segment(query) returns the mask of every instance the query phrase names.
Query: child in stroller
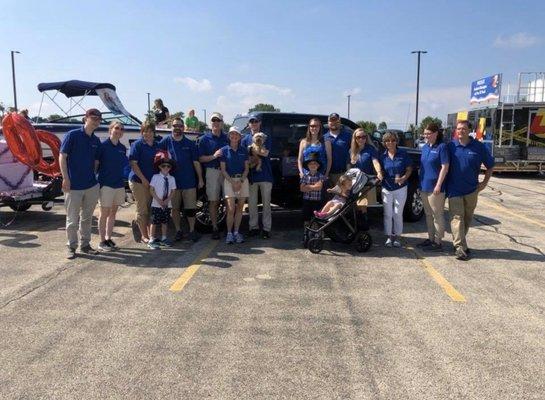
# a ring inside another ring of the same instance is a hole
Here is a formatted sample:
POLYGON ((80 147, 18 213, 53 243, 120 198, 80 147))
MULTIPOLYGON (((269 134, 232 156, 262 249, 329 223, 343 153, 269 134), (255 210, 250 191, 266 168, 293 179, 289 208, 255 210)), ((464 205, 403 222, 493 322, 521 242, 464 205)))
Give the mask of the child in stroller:
POLYGON ((315 211, 314 215, 318 218, 324 219, 329 217, 342 208, 350 194, 350 190, 352 187, 352 180, 350 176, 345 174, 340 176, 336 186, 332 189, 328 189, 328 192, 336 193, 332 200, 328 201, 320 211, 315 211))
POLYGON ((339 197, 337 200, 333 199, 319 212, 325 214, 316 214, 310 222, 309 226, 305 228, 305 244, 312 253, 318 253, 322 250, 324 238, 327 237, 333 241, 347 244, 356 242, 356 249, 360 252, 365 252, 371 247, 372 239, 367 231, 368 227, 359 223, 356 214, 356 203, 358 199, 367 195, 368 190, 376 190, 377 179, 371 179, 360 170, 355 168, 347 171, 339 180, 339 185, 335 191, 339 197))

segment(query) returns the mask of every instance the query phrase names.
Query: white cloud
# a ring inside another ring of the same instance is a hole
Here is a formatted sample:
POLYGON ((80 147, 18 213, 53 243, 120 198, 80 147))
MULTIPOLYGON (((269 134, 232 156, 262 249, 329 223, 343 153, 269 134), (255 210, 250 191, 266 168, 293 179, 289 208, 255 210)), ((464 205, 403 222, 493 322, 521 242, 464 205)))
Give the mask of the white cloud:
POLYGON ((173 79, 177 83, 181 83, 187 87, 193 92, 203 92, 210 91, 212 88, 211 82, 207 79, 203 79, 200 81, 190 77, 177 77, 173 79))
POLYGON ((504 37, 501 35, 496 38, 494 42, 494 47, 499 48, 511 48, 518 49, 532 47, 540 42, 539 38, 530 34, 524 32, 520 32, 512 35, 504 37))
POLYGON ((360 94, 362 90, 358 87, 355 88, 343 91, 343 97, 347 97, 349 95, 353 96, 354 95, 360 94))
POLYGON ((235 82, 227 85, 227 91, 233 94, 241 96, 254 96, 268 93, 277 94, 283 96, 287 96, 292 94, 292 90, 288 88, 281 87, 270 84, 259 83, 239 82, 235 82))

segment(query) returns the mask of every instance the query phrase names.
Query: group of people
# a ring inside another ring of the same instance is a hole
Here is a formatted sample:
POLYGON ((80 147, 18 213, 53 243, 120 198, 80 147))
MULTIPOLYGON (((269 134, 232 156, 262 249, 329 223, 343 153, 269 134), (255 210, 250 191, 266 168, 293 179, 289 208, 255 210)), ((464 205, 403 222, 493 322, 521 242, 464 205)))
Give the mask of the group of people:
MULTIPOLYGON (((157 141, 155 135, 155 123, 147 121, 141 127, 142 137, 131 145, 128 158, 130 168, 129 183, 136 205, 136 216, 133 226, 135 238, 153 249, 173 245, 167 236, 167 225, 171 218, 176 230, 174 240, 181 240, 185 237, 195 242, 201 237, 195 230, 198 189, 205 187, 213 239, 219 239, 218 208, 223 197, 226 208, 226 244, 241 243, 245 240, 240 230, 244 205, 248 200, 249 222, 249 235, 269 239, 272 225, 271 198, 273 179, 270 157, 272 137, 261 132, 261 122, 258 116, 250 116, 248 123, 249 132, 243 136, 239 128, 232 126, 226 134, 223 130, 223 116, 215 111, 210 118, 210 131, 200 137, 198 144, 185 136, 185 124, 181 118, 171 118, 171 135, 157 141), (187 234, 182 231, 181 211, 190 226, 187 234), (259 196, 263 209, 260 230, 258 207, 259 196)), ((344 172, 350 168, 357 168, 369 175, 376 175, 382 184, 382 200, 384 212, 385 247, 402 247, 400 237, 403 232, 403 211, 407 197, 408 182, 413 170, 413 164, 406 151, 399 148, 396 133, 386 132, 382 138, 385 151, 379 152, 362 127, 352 132, 341 125, 341 118, 336 112, 328 116, 327 133, 318 117, 309 121, 306 135, 300 142, 298 162, 305 225, 314 217, 325 218, 344 204, 350 191, 351 181, 344 172)), ((124 181, 127 164, 126 147, 119 141, 123 134, 123 125, 119 122, 110 123, 108 139, 101 143, 93 133, 102 120, 100 111, 91 109, 86 112, 83 127, 69 132, 63 139, 60 160, 67 217, 68 258, 73 258, 79 241, 81 251, 88 254, 97 252, 90 246, 91 220, 96 204, 100 199, 99 235, 100 239, 99 250, 110 251, 117 248, 111 237, 117 210, 125 201, 124 181)), ((453 241, 458 259, 467 260, 470 252, 465 239, 477 201, 478 192, 485 187, 492 173, 493 159, 482 143, 470 138, 468 121, 460 121, 456 129, 457 139, 444 144, 437 125, 429 124, 424 133, 428 141, 422 150, 420 173, 420 191, 426 215, 428 238, 417 246, 427 250, 441 250, 445 227, 443 212, 446 196, 449 200, 453 241), (484 180, 479 183, 478 179, 481 163, 487 168, 484 180)), ((367 226, 367 207, 376 203, 376 192, 371 190, 357 202, 359 226, 367 226)))
MULTIPOLYGON (((168 108, 164 104, 162 99, 159 98, 154 100, 154 105, 152 110, 154 115, 155 123, 158 128, 168 128, 169 124, 173 121, 168 108)), ((190 109, 186 118, 185 119, 185 125, 186 131, 191 132, 198 132, 199 128, 199 121, 195 114, 195 109, 190 109)))

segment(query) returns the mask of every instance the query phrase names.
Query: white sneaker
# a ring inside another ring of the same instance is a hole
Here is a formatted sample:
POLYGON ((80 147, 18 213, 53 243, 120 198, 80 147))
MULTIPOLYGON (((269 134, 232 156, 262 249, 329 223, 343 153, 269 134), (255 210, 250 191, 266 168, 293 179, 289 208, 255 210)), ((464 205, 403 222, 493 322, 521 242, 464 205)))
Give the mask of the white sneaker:
POLYGON ((396 240, 393 241, 393 247, 399 248, 402 247, 402 246, 400 241, 396 239, 396 240))
POLYGON ((388 238, 385 243, 384 246, 387 247, 392 247, 393 243, 391 239, 389 238, 388 238))
POLYGON ((228 232, 226 236, 226 243, 229 244, 233 244, 234 242, 234 236, 232 232, 228 232))

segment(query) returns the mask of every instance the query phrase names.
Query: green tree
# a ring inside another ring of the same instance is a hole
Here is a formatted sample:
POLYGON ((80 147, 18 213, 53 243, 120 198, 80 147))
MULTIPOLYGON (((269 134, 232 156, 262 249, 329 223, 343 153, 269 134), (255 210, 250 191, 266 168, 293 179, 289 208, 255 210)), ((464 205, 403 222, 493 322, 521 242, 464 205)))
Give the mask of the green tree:
POLYGON ((387 129, 387 123, 383 121, 379 123, 378 128, 379 130, 383 130, 387 129))
POLYGON ((253 108, 251 108, 247 111, 250 113, 256 111, 263 111, 276 112, 280 112, 280 109, 275 108, 274 105, 270 104, 258 103, 260 104, 256 104, 253 108))
POLYGON ((364 129, 364 130, 367 134, 371 134, 377 130, 377 126, 374 122, 370 121, 358 121, 357 124, 358 125, 362 128, 364 129))
POLYGON ((422 120, 418 129, 418 134, 421 135, 422 135, 424 130, 427 125, 431 123, 435 123, 439 125, 440 128, 442 125, 442 120, 436 117, 428 116, 422 120))
POLYGON ((175 118, 181 118, 182 120, 186 117, 185 116, 184 112, 180 111, 173 113, 170 114, 170 119, 173 120, 175 118))
POLYGON ((48 122, 49 121, 52 121, 58 119, 63 118, 63 116, 58 114, 52 114, 47 117, 48 122))

